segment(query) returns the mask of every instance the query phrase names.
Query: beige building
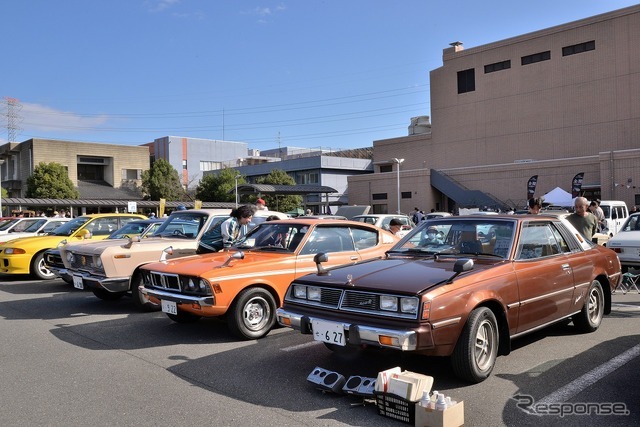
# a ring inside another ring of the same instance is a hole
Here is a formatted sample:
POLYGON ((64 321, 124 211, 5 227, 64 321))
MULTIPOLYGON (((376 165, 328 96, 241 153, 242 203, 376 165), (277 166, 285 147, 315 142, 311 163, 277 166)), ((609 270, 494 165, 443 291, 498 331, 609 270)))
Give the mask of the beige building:
POLYGON ((370 204, 376 212, 396 212, 398 199, 396 167, 400 167, 400 207, 403 212, 411 212, 415 206, 425 210, 453 210, 458 207, 521 207, 526 203, 528 179, 534 175, 539 176, 535 196, 541 196, 558 186, 571 193, 571 181, 576 174, 584 172, 582 191, 589 198, 624 200, 628 205, 640 203, 640 5, 465 50, 458 41, 443 51, 443 65, 430 73, 432 125, 407 136, 373 142, 375 174, 349 178, 349 204, 370 204), (405 159, 400 165, 395 159, 405 159))
POLYGON ((20 143, 8 143, 0 146, 0 160, 5 160, 0 167, 0 176, 2 180, 2 187, 8 191, 8 197, 13 198, 25 197, 27 179, 33 172, 35 167, 42 162, 49 163, 54 162, 59 163, 67 168, 71 181, 79 190, 82 198, 93 198, 110 199, 123 198, 123 192, 118 190, 128 190, 129 199, 136 194, 135 188, 141 185, 141 173, 150 167, 149 147, 145 146, 129 146, 33 138, 20 143))

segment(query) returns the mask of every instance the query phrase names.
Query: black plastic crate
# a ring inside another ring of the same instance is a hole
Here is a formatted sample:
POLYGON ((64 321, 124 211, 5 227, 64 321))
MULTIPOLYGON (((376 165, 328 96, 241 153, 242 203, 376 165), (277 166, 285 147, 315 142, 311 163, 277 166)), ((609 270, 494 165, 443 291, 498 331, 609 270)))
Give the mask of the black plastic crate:
POLYGON ((410 424, 415 424, 415 405, 419 402, 413 402, 396 395, 385 393, 376 392, 374 393, 379 414, 390 418, 410 424))

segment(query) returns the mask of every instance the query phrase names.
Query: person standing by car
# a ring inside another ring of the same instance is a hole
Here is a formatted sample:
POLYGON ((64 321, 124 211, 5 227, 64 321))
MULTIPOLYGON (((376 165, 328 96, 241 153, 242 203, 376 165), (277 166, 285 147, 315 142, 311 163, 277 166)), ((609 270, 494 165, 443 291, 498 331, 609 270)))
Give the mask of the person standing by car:
POLYGON ((257 210, 268 210, 266 203, 263 199, 259 198, 256 202, 256 206, 257 210))
POLYGON ((587 240, 591 241, 593 236, 598 230, 598 222, 596 216, 589 211, 589 203, 587 199, 583 197, 576 197, 574 204, 574 213, 570 214, 567 219, 587 240))
POLYGON ((255 206, 251 205, 243 205, 233 210, 228 219, 219 222, 215 224, 202 236, 197 249, 198 254, 217 252, 223 249, 230 247, 241 238, 243 237, 246 232, 247 226, 251 221, 256 210, 255 206))
POLYGON ((598 229, 601 231, 605 226, 605 219, 604 212, 597 202, 598 201, 592 201, 589 207, 589 211, 593 214, 594 214, 598 221, 598 229))

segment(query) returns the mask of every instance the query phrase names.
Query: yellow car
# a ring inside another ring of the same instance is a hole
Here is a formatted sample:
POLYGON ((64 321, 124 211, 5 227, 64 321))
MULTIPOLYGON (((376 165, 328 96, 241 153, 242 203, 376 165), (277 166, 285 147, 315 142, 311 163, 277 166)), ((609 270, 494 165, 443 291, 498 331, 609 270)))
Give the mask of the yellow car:
POLYGON ((37 236, 21 238, 9 241, 0 246, 0 273, 9 274, 31 274, 40 279, 52 279, 56 276, 45 266, 43 256, 45 251, 56 247, 63 241, 71 242, 85 239, 100 240, 105 238, 128 222, 137 219, 146 218, 145 216, 136 214, 111 214, 91 214, 78 217, 57 228, 50 234, 43 236, 37 236))

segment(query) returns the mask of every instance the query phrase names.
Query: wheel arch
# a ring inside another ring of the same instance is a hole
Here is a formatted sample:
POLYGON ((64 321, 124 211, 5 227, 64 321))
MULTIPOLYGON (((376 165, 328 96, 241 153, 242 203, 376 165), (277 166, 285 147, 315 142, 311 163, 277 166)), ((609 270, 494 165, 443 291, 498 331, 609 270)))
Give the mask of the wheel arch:
POLYGON ((612 305, 611 283, 607 275, 603 273, 601 273, 594 279, 599 281, 603 289, 604 299, 605 304, 604 309, 604 314, 607 315, 611 313, 612 305))
POLYGON ((511 345, 509 327, 505 310, 502 304, 498 301, 494 299, 485 300, 477 304, 470 312, 481 307, 486 307, 492 311, 498 324, 498 332, 499 342, 498 355, 507 355, 510 353, 511 345))
POLYGON ((240 295, 245 291, 251 289, 257 288, 265 290, 269 292, 273 297, 276 304, 276 309, 282 305, 282 301, 280 298, 278 293, 274 287, 270 284, 263 282, 254 282, 254 283, 243 288, 235 295, 233 299, 229 304, 230 307, 235 303, 240 295))

